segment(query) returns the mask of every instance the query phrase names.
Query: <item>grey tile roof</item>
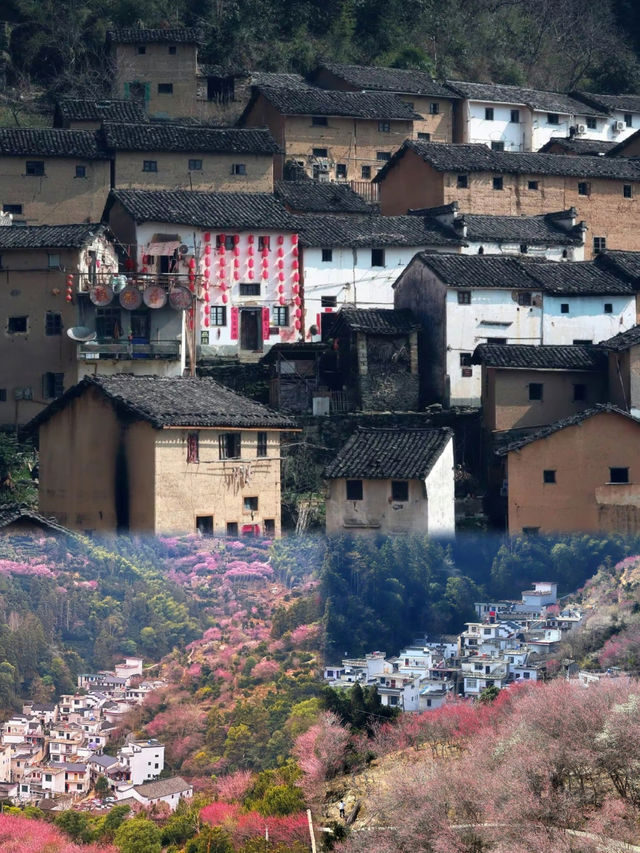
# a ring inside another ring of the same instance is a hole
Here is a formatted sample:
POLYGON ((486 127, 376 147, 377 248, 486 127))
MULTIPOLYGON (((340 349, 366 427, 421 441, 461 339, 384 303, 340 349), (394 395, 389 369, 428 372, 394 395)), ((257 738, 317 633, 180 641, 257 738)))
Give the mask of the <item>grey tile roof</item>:
POLYGON ((624 180, 638 180, 640 176, 640 162, 629 159, 594 156, 580 156, 533 153, 497 152, 480 143, 453 144, 406 140, 374 178, 373 183, 380 182, 386 174, 408 151, 412 151, 437 171, 474 172, 492 172, 504 174, 551 175, 574 177, 578 180, 584 180, 591 177, 624 180))
POLYGON ((142 785, 134 786, 135 791, 142 796, 148 799, 153 799, 166 796, 173 794, 181 794, 192 788, 191 784, 187 782, 179 776, 148 783, 142 785))
POLYGON ((281 151, 267 129, 257 128, 217 128, 194 125, 185 125, 170 123, 116 123, 104 122, 102 130, 106 147, 116 150, 133 151, 146 151, 222 153, 252 154, 270 156, 281 151))
POLYGON ((607 154, 616 146, 615 142, 579 138, 580 137, 553 137, 543 146, 539 149, 538 153, 546 153, 555 146, 558 146, 569 154, 582 155, 599 155, 600 153, 607 154))
POLYGON ((0 155, 11 156, 36 156, 59 157, 87 159, 108 159, 108 155, 99 142, 98 132, 91 130, 73 130, 53 128, 26 128, 0 127, 0 155))
POLYGON ((345 327, 351 330, 364 332, 377 335, 406 335, 419 328, 420 324, 409 309, 380 309, 376 308, 366 309, 344 306, 337 315, 336 322, 332 328, 332 336, 337 335, 341 327, 345 327))
POLYGON ((629 419, 640 426, 640 422, 628 413, 611 404, 599 404, 577 414, 545 426, 511 441, 504 442, 495 448, 496 455, 502 456, 519 449, 531 443, 549 436, 565 428, 577 425, 592 417, 605 413, 613 413, 629 419))
MULTIPOLYGON (((159 429, 168 426, 219 427, 261 427, 277 429, 295 428, 294 422, 281 414, 236 393, 209 378, 137 376, 126 374, 115 374, 110 376, 93 376, 85 378, 52 403, 30 422, 27 429, 33 429, 46 421, 89 388, 96 388, 109 399, 117 410, 144 421, 159 429)), ((113 683, 126 681, 110 676, 100 676, 99 680, 113 683)))
MULTIPOLYGON (((72 531, 62 526, 54 519, 50 519, 38 513, 30 508, 18 505, 12 506, 4 506, 0 507, 0 528, 4 528, 17 521, 26 520, 56 532, 71 536, 75 535, 72 531)), ((45 707, 33 705, 33 708, 40 707, 45 707)))
POLYGON ((447 85, 434 80, 427 72, 411 69, 399 69, 375 66, 368 66, 348 65, 333 63, 325 63, 319 67, 324 68, 347 83, 362 90, 394 92, 400 94, 410 94, 430 96, 439 98, 460 99, 458 93, 451 90, 447 85))
POLYGON ((329 479, 343 478, 374 479, 400 478, 405 479, 425 479, 454 433, 449 429, 409 429, 405 428, 385 429, 360 428, 339 451, 336 457, 325 469, 324 476, 329 479))
POLYGON ((371 208, 364 198, 352 190, 348 184, 344 184, 332 182, 324 183, 308 179, 306 180, 288 181, 280 180, 275 183, 275 194, 290 210, 299 213, 371 213, 371 208))
POLYGON ((452 228, 448 229, 435 220, 411 215, 402 216, 358 215, 311 215, 293 216, 296 229, 300 236, 300 242, 303 247, 359 247, 410 246, 417 247, 449 246, 453 247, 465 245, 465 241, 460 238, 452 228))
POLYGON ((88 760, 88 763, 96 764, 104 768, 108 768, 113 765, 118 763, 117 759, 111 756, 102 754, 92 754, 88 760))
POLYGON ((578 115, 602 115, 608 112, 604 107, 599 107, 586 103, 566 94, 503 84, 482 83, 448 80, 448 84, 463 97, 471 100, 527 106, 533 110, 563 114, 578 115))
POLYGON ((431 269, 443 283, 451 287, 474 288, 497 288, 541 290, 541 285, 531 272, 535 262, 524 262, 514 256, 498 255, 471 255, 443 254, 423 252, 414 257, 412 263, 421 263, 431 269))
POLYGON ((593 294, 632 294, 636 292, 636 288, 626 275, 607 270, 598 260, 560 263, 556 262, 536 262, 531 268, 531 274, 539 283, 541 287, 546 293, 571 295, 576 294, 586 295, 593 294))
POLYGON ((0 227, 0 251, 15 249, 64 248, 81 248, 91 241, 95 236, 104 232, 104 226, 99 224, 74 224, 70 225, 52 225, 0 227))
POLYGON ((600 109, 607 112, 619 111, 625 113, 640 113, 640 95, 634 94, 598 94, 582 91, 576 91, 571 93, 572 96, 579 99, 583 99, 587 102, 600 109))
POLYGON ((256 87, 256 92, 261 94, 280 112, 287 115, 309 115, 342 116, 366 119, 374 119, 411 121, 418 116, 411 107, 394 95, 386 93, 366 93, 325 90, 317 88, 294 88, 256 87))
POLYGON ((594 262, 602 268, 610 271, 614 274, 625 276, 633 280, 640 279, 640 252, 635 252, 619 250, 608 250, 598 254, 594 262))
POLYGON ((253 71, 250 75, 252 85, 276 88, 312 88, 302 75, 294 73, 288 73, 253 71))
POLYGON ((143 123, 148 121, 147 115, 141 105, 134 100, 104 99, 61 98, 57 101, 55 111, 56 119, 60 118, 65 121, 110 121, 143 123))
POLYGON ((466 242, 505 242, 524 243, 532 245, 581 245, 583 240, 581 227, 577 226, 570 232, 556 224, 554 214, 549 214, 534 216, 497 216, 473 214, 464 214, 462 218, 467 226, 466 242))
POLYGON ((137 222, 151 221, 189 225, 205 228, 232 228, 236 230, 263 228, 295 231, 291 216, 275 196, 265 193, 213 193, 183 190, 118 190, 111 191, 106 207, 118 200, 137 222))
POLYGON ((606 152, 606 157, 625 157, 625 152, 629 146, 635 146, 640 137, 640 129, 634 133, 615 145, 606 152))
POLYGON ((473 364, 483 364, 487 367, 542 370, 601 370, 606 367, 607 360, 605 354, 594 347, 573 345, 500 345, 483 343, 477 346, 472 359, 473 364))
POLYGON ((640 325, 637 325, 632 328, 618 334, 606 340, 599 342, 598 346, 606 350, 610 350, 616 352, 621 352, 631 348, 640 344, 640 325))
POLYGON ((139 44, 165 42, 172 43, 200 44, 204 42, 203 33, 198 28, 188 27, 148 28, 136 27, 119 27, 107 32, 107 41, 118 44, 139 44))

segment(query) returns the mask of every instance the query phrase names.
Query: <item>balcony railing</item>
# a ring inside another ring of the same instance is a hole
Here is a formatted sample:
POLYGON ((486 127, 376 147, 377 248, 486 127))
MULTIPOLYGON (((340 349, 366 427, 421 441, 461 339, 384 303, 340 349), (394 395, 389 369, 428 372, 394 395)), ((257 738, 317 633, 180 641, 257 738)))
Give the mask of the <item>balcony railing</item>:
POLYGON ((113 360, 158 359, 165 359, 176 360, 180 358, 180 340, 160 341, 145 344, 133 343, 126 340, 119 342, 101 343, 97 341, 78 344, 78 356, 85 360, 109 359, 113 360))

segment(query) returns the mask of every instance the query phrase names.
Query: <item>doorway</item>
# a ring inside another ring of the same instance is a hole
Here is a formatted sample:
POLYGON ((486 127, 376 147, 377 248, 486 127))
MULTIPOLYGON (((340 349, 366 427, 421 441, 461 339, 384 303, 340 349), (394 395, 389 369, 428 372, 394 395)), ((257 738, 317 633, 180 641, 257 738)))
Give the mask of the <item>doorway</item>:
POLYGON ((240 309, 240 346, 242 350, 258 351, 262 351, 262 311, 260 308, 240 309))

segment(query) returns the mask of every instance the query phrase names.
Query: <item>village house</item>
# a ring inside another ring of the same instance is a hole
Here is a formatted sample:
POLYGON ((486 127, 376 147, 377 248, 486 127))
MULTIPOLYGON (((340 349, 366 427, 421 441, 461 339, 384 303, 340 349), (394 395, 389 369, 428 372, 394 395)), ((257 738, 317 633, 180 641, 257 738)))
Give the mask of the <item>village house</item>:
POLYGON ((157 778, 164 768, 164 757, 165 745, 154 739, 144 741, 129 739, 126 744, 119 749, 117 759, 125 774, 124 778, 134 785, 140 785, 157 778))
POLYGON ((317 180, 350 182, 353 188, 362 193, 372 192, 370 180, 405 140, 413 135, 414 121, 419 117, 412 107, 392 94, 332 91, 308 87, 290 89, 256 86, 239 123, 247 127, 268 127, 283 153, 276 161, 275 174, 277 180, 283 176, 284 162, 291 161, 317 180))
POLYGON ((15 536, 54 535, 72 535, 72 532, 53 519, 46 518, 28 507, 20 505, 5 505, 0 510, 0 536, 11 537, 15 536))
POLYGON ((299 214, 332 214, 337 215, 366 214, 370 215, 375 212, 373 206, 362 196, 357 193, 347 183, 328 182, 321 182, 306 178, 295 180, 280 180, 275 182, 274 193, 289 212, 299 214))
POLYGON ((586 139, 575 136, 567 137, 554 137, 539 150, 539 153, 550 153, 564 155, 600 156, 608 154, 617 144, 615 141, 605 141, 586 139))
POLYGON ((112 531, 121 530, 151 533, 199 531, 204 534, 280 536, 280 432, 295 428, 291 420, 208 379, 147 377, 123 375, 86 377, 31 422, 30 429, 39 433, 40 461, 40 507, 76 530, 112 531), (96 452, 95 436, 99 436, 100 452, 96 452))
POLYGON ((564 156, 536 153, 514 153, 491 150, 482 144, 438 144, 407 140, 372 181, 379 185, 381 212, 385 215, 403 214, 410 208, 417 209, 445 205, 457 200, 461 209, 468 213, 500 215, 536 215, 575 208, 578 219, 588 222, 590 235, 584 256, 590 257, 606 248, 640 250, 640 240, 634 227, 640 166, 635 160, 612 157, 564 156))
POLYGON ((360 92, 385 92, 396 95, 409 104, 421 117, 414 122, 414 133, 418 139, 437 142, 453 142, 453 122, 454 106, 462 98, 452 87, 434 80, 427 72, 411 69, 406 69, 324 63, 317 68, 311 76, 314 83, 326 89, 360 92))
POLYGON ((605 111, 608 115, 608 121, 606 127, 606 138, 619 144, 633 135, 640 126, 640 97, 636 94, 598 94, 582 91, 576 91, 571 93, 573 97, 584 102, 599 111, 605 111))
MULTIPOLYGON (((117 190, 112 192, 105 214, 116 237, 127 250, 131 277, 137 280, 137 289, 148 283, 169 289, 168 307, 150 314, 163 318, 164 327, 155 333, 165 340, 182 338, 182 313, 171 310, 171 293, 175 288, 182 296, 187 288, 186 348, 191 362, 219 356, 229 356, 257 362, 265 349, 275 342, 297 340, 303 323, 298 238, 290 215, 273 195, 265 193, 210 193, 182 190, 117 190), (189 287, 198 301, 189 300, 189 287)), ((155 338, 152 325, 149 340, 155 338)))
POLYGON ((110 188, 110 157, 96 131, 32 128, 1 127, 0 132, 0 197, 3 212, 12 214, 14 224, 39 225, 51 225, 99 221, 110 188))
POLYGON ((634 417, 640 418, 640 326, 636 325, 631 328, 599 343, 599 347, 603 350, 607 358, 608 366, 608 399, 619 408, 630 413, 634 417))
POLYGON ((166 803, 171 811, 175 811, 181 799, 187 799, 193 796, 193 786, 180 777, 172 777, 165 779, 140 785, 120 785, 116 790, 116 795, 119 802, 124 799, 132 798, 146 807, 150 807, 159 803, 166 803))
POLYGON ((564 94, 510 85, 447 81, 448 86, 461 97, 455 109, 453 142, 462 143, 481 143, 497 151, 536 152, 553 137, 566 137, 573 133, 583 138, 606 140, 611 137, 609 110, 603 105, 599 105, 564 94))
POLYGON ((56 101, 53 117, 53 127, 74 130, 96 130, 102 127, 103 122, 117 122, 141 124, 150 121, 142 105, 138 101, 118 99, 87 99, 64 97, 56 101))
POLYGON ((640 465, 636 448, 640 437, 640 422, 625 412, 609 404, 596 406, 503 444, 495 452, 505 460, 505 478, 508 485, 508 529, 510 534, 603 531, 634 534, 640 529, 640 465))
POLYGON ((325 470, 324 475, 328 482, 326 506, 326 530, 328 534, 340 532, 385 533, 420 532, 444 536, 454 534, 453 433, 448 429, 413 429, 398 427, 393 429, 360 428, 345 444, 325 470))
POLYGON ((95 224, 49 226, 0 227, 0 270, 4 284, 0 297, 0 311, 4 324, 0 347, 0 424, 13 427, 24 424, 77 380, 76 346, 66 333, 77 324, 77 306, 74 301, 76 289, 84 285, 88 291, 99 274, 106 278, 118 270, 115 249, 102 226, 95 224))

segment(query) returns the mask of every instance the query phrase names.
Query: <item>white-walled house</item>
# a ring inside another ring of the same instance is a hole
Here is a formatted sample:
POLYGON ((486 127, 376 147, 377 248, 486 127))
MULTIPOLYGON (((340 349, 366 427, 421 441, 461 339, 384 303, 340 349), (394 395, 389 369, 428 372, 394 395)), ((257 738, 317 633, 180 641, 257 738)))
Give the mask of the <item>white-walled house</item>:
POLYGON ((577 98, 597 109, 608 112, 607 132, 606 139, 618 143, 623 141, 635 133, 640 126, 640 95, 632 94, 606 95, 579 91, 571 94, 577 98))
POLYGON ((116 795, 118 800, 133 798, 146 807, 162 802, 166 803, 172 811, 176 809, 181 799, 185 799, 193 796, 193 786, 180 777, 172 777, 170 778, 135 786, 128 784, 117 786, 116 795))
POLYGON ((132 785, 141 785, 157 778, 164 768, 164 759, 165 745, 156 740, 139 741, 131 740, 119 749, 117 756, 118 761, 125 771, 132 785))
POLYGON ((448 429, 386 429, 360 428, 347 442, 325 470, 325 477, 328 481, 328 496, 326 502, 326 529, 329 534, 338 532, 381 533, 420 532, 443 536, 453 535, 455 530, 453 433, 448 429))

